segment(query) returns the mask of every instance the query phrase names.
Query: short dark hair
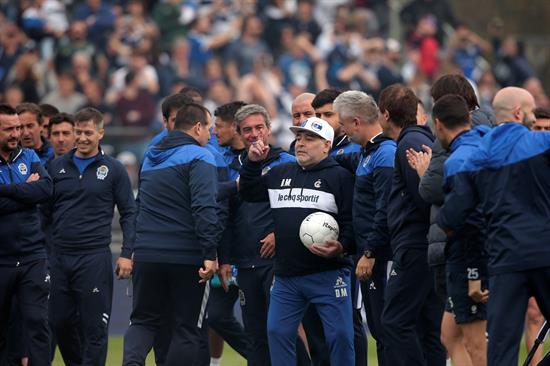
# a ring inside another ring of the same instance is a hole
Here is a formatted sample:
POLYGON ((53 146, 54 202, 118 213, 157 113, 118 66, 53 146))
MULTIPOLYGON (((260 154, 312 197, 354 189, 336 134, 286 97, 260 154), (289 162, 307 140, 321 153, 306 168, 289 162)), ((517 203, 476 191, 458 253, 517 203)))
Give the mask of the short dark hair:
POLYGON ((51 104, 43 103, 44 104, 40 104, 39 107, 44 117, 51 117, 55 115, 60 113, 59 109, 51 104))
POLYGON ((534 114, 536 119, 550 119, 550 108, 536 107, 533 111, 534 114))
POLYGON ((13 115, 17 114, 16 109, 11 106, 11 105, 5 103, 1 103, 3 104, 0 104, 0 115, 13 115))
POLYGON ((214 116, 215 116, 225 121, 229 121, 234 122, 236 112, 242 107, 248 104, 242 101, 234 101, 229 103, 228 103, 221 106, 217 108, 214 112, 214 116))
POLYGON ((205 126, 208 122, 208 116, 210 113, 206 108, 199 104, 195 103, 188 103, 181 107, 177 112, 174 127, 173 129, 186 131, 198 122, 205 126))
POLYGON ((81 122, 87 122, 91 120, 98 128, 103 128, 103 114, 98 110, 94 108, 90 107, 86 107, 81 109, 74 114, 74 119, 75 125, 81 122))
POLYGON ((477 97, 473 88, 469 81, 464 76, 457 74, 449 74, 441 76, 439 79, 438 78, 432 86, 430 92, 435 103, 442 97, 448 94, 454 94, 462 96, 465 100, 470 111, 474 110, 479 107, 477 97))
POLYGON ((42 111, 38 105, 34 103, 28 103, 24 102, 16 106, 16 111, 18 115, 25 113, 30 113, 35 115, 37 119, 39 125, 42 125, 43 119, 42 111))
POLYGON ((328 88, 330 89, 325 89, 316 94, 315 98, 312 100, 311 104, 314 109, 316 109, 330 103, 333 103, 336 98, 342 93, 342 91, 337 89, 332 89, 328 88))
POLYGON ((383 89, 380 94, 378 106, 381 112, 383 113, 387 111, 393 123, 401 128, 407 127, 411 125, 417 125, 416 116, 418 105, 418 98, 410 88, 400 84, 393 84, 383 89))
POLYGON ((181 88, 179 92, 180 93, 185 95, 192 99, 193 102, 196 102, 194 98, 200 99, 202 101, 203 100, 203 96, 199 89, 192 86, 186 86, 182 88, 181 88))
POLYGON ((49 121, 48 130, 48 134, 51 135, 52 126, 55 125, 63 123, 68 123, 72 125, 74 128, 75 122, 74 118, 72 114, 64 113, 59 113, 57 114, 52 116, 49 121))
POLYGON ((470 112, 466 101, 462 96, 455 94, 447 94, 436 101, 433 107, 432 114, 433 118, 439 121, 448 129, 452 130, 458 127, 470 124, 470 112))
POLYGON ((168 120, 171 112, 174 110, 178 110, 185 105, 193 102, 190 96, 181 93, 177 93, 169 96, 165 98, 161 105, 162 114, 165 120, 168 120))

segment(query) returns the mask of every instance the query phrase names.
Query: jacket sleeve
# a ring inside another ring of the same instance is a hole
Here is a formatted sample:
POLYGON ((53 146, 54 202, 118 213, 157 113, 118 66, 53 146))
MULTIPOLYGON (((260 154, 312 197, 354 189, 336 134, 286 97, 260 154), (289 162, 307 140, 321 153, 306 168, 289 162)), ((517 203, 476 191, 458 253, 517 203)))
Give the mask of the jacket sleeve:
POLYGON ((442 205, 444 201, 443 182, 443 165, 448 156, 447 152, 442 148, 439 140, 436 140, 432 150, 432 157, 428 168, 424 175, 420 180, 419 189, 418 187, 419 194, 424 201, 434 205, 442 205))
POLYGON ((246 159, 242 167, 241 171, 239 187, 239 193, 244 201, 253 202, 259 202, 270 201, 264 176, 262 176, 262 162, 253 162, 248 159, 246 159))
POLYGON ((372 228, 368 235, 365 249, 368 249, 376 253, 377 250, 389 245, 389 234, 387 212, 387 207, 389 196, 391 189, 391 184, 393 176, 393 168, 387 167, 377 167, 374 171, 375 206, 375 210, 372 228))
POLYGON ((224 181, 218 183, 218 201, 222 201, 231 197, 237 194, 238 194, 238 190, 237 186, 236 181, 224 181))
POLYGON ((40 177, 38 180, 30 183, 22 183, 16 184, 0 185, 0 197, 8 197, 21 203, 31 205, 45 202, 52 196, 53 186, 51 178, 43 166, 38 162, 33 161, 31 164, 31 173, 38 173, 40 177))
POLYGON ((405 140, 399 144, 396 152, 397 156, 396 162, 396 166, 405 184, 405 188, 411 197, 415 205, 419 210, 428 212, 429 208, 429 204, 423 200, 419 193, 419 187, 420 179, 416 171, 409 166, 406 156, 406 152, 410 147, 420 152, 422 143, 430 145, 429 141, 415 144, 405 140))
POLYGON ((18 201, 11 198, 5 197, 0 197, 0 215, 5 215, 13 213, 30 208, 33 205, 28 205, 21 203, 18 201))
POLYGON ((352 153, 344 154, 333 156, 334 160, 341 166, 349 171, 354 175, 356 171, 358 166, 361 159, 361 152, 354 152, 352 153))
POLYGON ((219 236, 217 240, 217 250, 218 258, 221 263, 228 263, 229 254, 230 248, 229 249, 230 242, 229 232, 226 230, 227 228, 230 216, 230 195, 225 195, 221 197, 220 189, 227 183, 235 183, 233 182, 229 182, 228 173, 228 167, 224 165, 217 168, 218 176, 218 191, 217 200, 219 225, 220 229, 218 233, 219 236))
POLYGON ((190 164, 189 169, 189 183, 191 203, 191 209, 195 226, 195 232, 202 248, 203 259, 208 260, 215 260, 217 247, 221 229, 219 225, 219 210, 217 202, 217 169, 213 161, 210 163, 201 159, 195 159, 190 164))
POLYGON ((473 234, 467 239, 463 249, 464 251, 464 256, 466 260, 468 279, 475 280, 487 277, 487 262, 488 260, 485 248, 486 236, 486 232, 485 221, 482 215, 481 209, 478 207, 469 219, 474 229, 473 234))
POLYGON ((122 229, 123 237, 121 252, 121 257, 130 259, 133 252, 133 245, 135 238, 136 205, 129 177, 126 171, 122 165, 117 165, 118 177, 114 183, 114 193, 115 203, 120 214, 120 225, 122 229))
POLYGON ((339 240, 343 247, 346 254, 356 254, 356 247, 354 235, 354 230, 352 220, 353 190, 354 192, 354 177, 351 173, 343 171, 346 174, 341 174, 340 182, 340 203, 338 206, 338 210, 337 221, 339 224, 340 229, 339 240))
POLYGON ((475 188, 474 175, 476 173, 464 172, 455 175, 452 177, 454 181, 448 194, 445 195, 445 201, 439 212, 437 219, 437 224, 445 231, 458 229, 465 222, 468 217, 476 207, 479 201, 477 191, 475 188))

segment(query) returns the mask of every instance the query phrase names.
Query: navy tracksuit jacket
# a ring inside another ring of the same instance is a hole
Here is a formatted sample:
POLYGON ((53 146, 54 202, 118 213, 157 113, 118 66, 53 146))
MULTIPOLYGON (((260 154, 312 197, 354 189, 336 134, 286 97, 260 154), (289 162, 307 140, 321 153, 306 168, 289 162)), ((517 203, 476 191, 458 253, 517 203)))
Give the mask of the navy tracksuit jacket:
POLYGON ((136 222, 136 236, 134 248, 136 261, 160 263, 175 263, 201 266, 205 259, 215 259, 221 229, 218 224, 218 206, 216 200, 217 187, 204 183, 217 181, 217 164, 212 154, 206 148, 202 147, 191 136, 179 131, 172 131, 162 141, 147 152, 141 171, 138 210, 136 222), (173 185, 182 179, 186 183, 183 187, 173 185))
MULTIPOLYGON (((476 209, 472 213, 463 224, 454 236, 449 237, 446 246, 447 271, 454 272, 467 273, 469 279, 474 280, 481 278, 486 278, 486 274, 485 229, 485 221, 480 210, 476 209)), ((451 154, 444 164, 444 190, 446 194, 450 193, 456 183, 455 178, 460 173, 464 163, 469 156, 475 151, 484 135, 491 130, 488 126, 481 125, 462 133, 455 138, 450 145, 450 150, 451 154)))
POLYGON ((550 294, 547 287, 550 282, 550 200, 549 192, 550 172, 550 132, 533 132, 520 123, 509 122, 500 124, 484 136, 480 144, 466 160, 455 178, 455 184, 438 216, 438 224, 445 229, 459 230, 471 213, 479 206, 487 224, 487 239, 486 243, 489 259, 488 265, 490 294, 488 304, 488 366, 518 365, 518 349, 521 338, 528 298, 534 295, 545 318, 550 319, 550 294))
MULTIPOLYGON (((22 322, 17 316, 13 319, 12 305, 14 297, 18 298, 17 307, 27 327, 28 342, 24 342, 25 353, 34 365, 49 365, 50 355, 50 346, 47 309, 50 278, 47 266, 44 234, 41 229, 37 204, 47 201, 52 194, 52 182, 35 152, 30 149, 18 148, 12 152, 8 161, 0 158, 0 233, 2 244, 0 248, 0 297, 2 301, 0 305, 0 360, 5 360, 8 322, 22 322), (32 173, 37 173, 41 176, 37 182, 25 183, 32 173)), ((17 323, 11 323, 9 337, 17 334, 17 323)), ((13 351, 21 345, 10 344, 9 351, 13 351)))

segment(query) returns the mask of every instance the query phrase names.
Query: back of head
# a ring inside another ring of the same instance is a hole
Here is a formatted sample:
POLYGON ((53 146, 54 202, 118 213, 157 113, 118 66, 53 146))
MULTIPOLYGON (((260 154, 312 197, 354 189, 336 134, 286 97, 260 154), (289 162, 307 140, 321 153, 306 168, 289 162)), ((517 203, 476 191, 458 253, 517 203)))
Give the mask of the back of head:
POLYGON ((400 84, 394 84, 384 88, 380 94, 378 107, 379 106, 381 113, 389 113, 389 118, 393 124, 401 128, 404 128, 412 125, 416 125, 416 117, 418 102, 418 98, 410 88, 400 84))
POLYGON ((449 94, 453 94, 462 96, 466 102, 470 111, 474 110, 479 107, 479 105, 473 86, 464 76, 457 74, 448 74, 440 77, 432 86, 430 92, 435 103, 442 97, 449 94))
POLYGON ((526 90, 518 87, 507 87, 498 91, 494 97, 492 105, 496 118, 498 124, 505 122, 516 122, 525 123, 526 115, 533 112, 535 105, 533 96, 526 90), (519 116, 523 113, 522 117, 519 116))
POLYGON ((378 120, 379 112, 378 106, 372 97, 364 92, 351 90, 342 93, 333 101, 333 108, 339 115, 341 119, 356 118, 364 122, 373 122, 378 120))
POLYGON ((90 107, 86 107, 76 112, 74 116, 74 123, 76 124, 80 123, 93 122, 98 129, 102 129, 104 125, 103 114, 98 110, 94 108, 90 107))
POLYGON ((235 115, 239 109, 248 104, 242 101, 232 101, 234 102, 227 103, 217 108, 214 112, 214 116, 224 121, 231 122, 235 121, 235 115))
POLYGON ((195 103, 189 103, 182 106, 177 112, 174 127, 175 130, 183 131, 187 131, 200 122, 202 126, 203 125, 208 125, 208 120, 209 112, 206 108, 199 104, 195 103))
POLYGON ((190 86, 185 86, 178 92, 185 95, 189 97, 194 103, 201 104, 203 103, 203 96, 200 91, 200 90, 194 87, 190 86))
POLYGON ((188 95, 180 93, 176 93, 169 96, 165 98, 161 105, 161 109, 164 120, 168 120, 172 111, 175 110, 179 110, 183 106, 188 103, 192 103, 194 101, 188 95))
POLYGON ((45 103, 39 105, 40 108, 43 116, 46 117, 51 117, 55 115, 60 113, 60 111, 54 106, 50 104, 45 103))
POLYGON ((314 109, 317 109, 327 104, 332 104, 337 97, 342 93, 342 91, 335 89, 325 89, 316 94, 315 98, 312 100, 311 104, 314 109))
POLYGON ((432 112, 433 117, 443 124, 444 127, 449 130, 453 130, 470 125, 470 120, 469 109, 465 99, 462 96, 454 94, 448 94, 438 99, 436 103, 434 104, 432 112))

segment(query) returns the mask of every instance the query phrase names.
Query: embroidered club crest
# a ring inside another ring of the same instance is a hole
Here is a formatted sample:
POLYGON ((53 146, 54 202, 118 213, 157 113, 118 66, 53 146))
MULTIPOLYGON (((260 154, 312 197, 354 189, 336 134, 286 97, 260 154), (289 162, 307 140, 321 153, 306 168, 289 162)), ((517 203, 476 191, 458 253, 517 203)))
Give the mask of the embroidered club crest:
POLYGON ((102 165, 97 169, 96 174, 97 179, 102 180, 103 180, 107 177, 109 170, 109 169, 106 165, 102 165))
POLYGON ((26 165, 27 164, 21 163, 18 166, 18 168, 19 172, 23 175, 27 175, 28 173, 28 169, 26 165))

